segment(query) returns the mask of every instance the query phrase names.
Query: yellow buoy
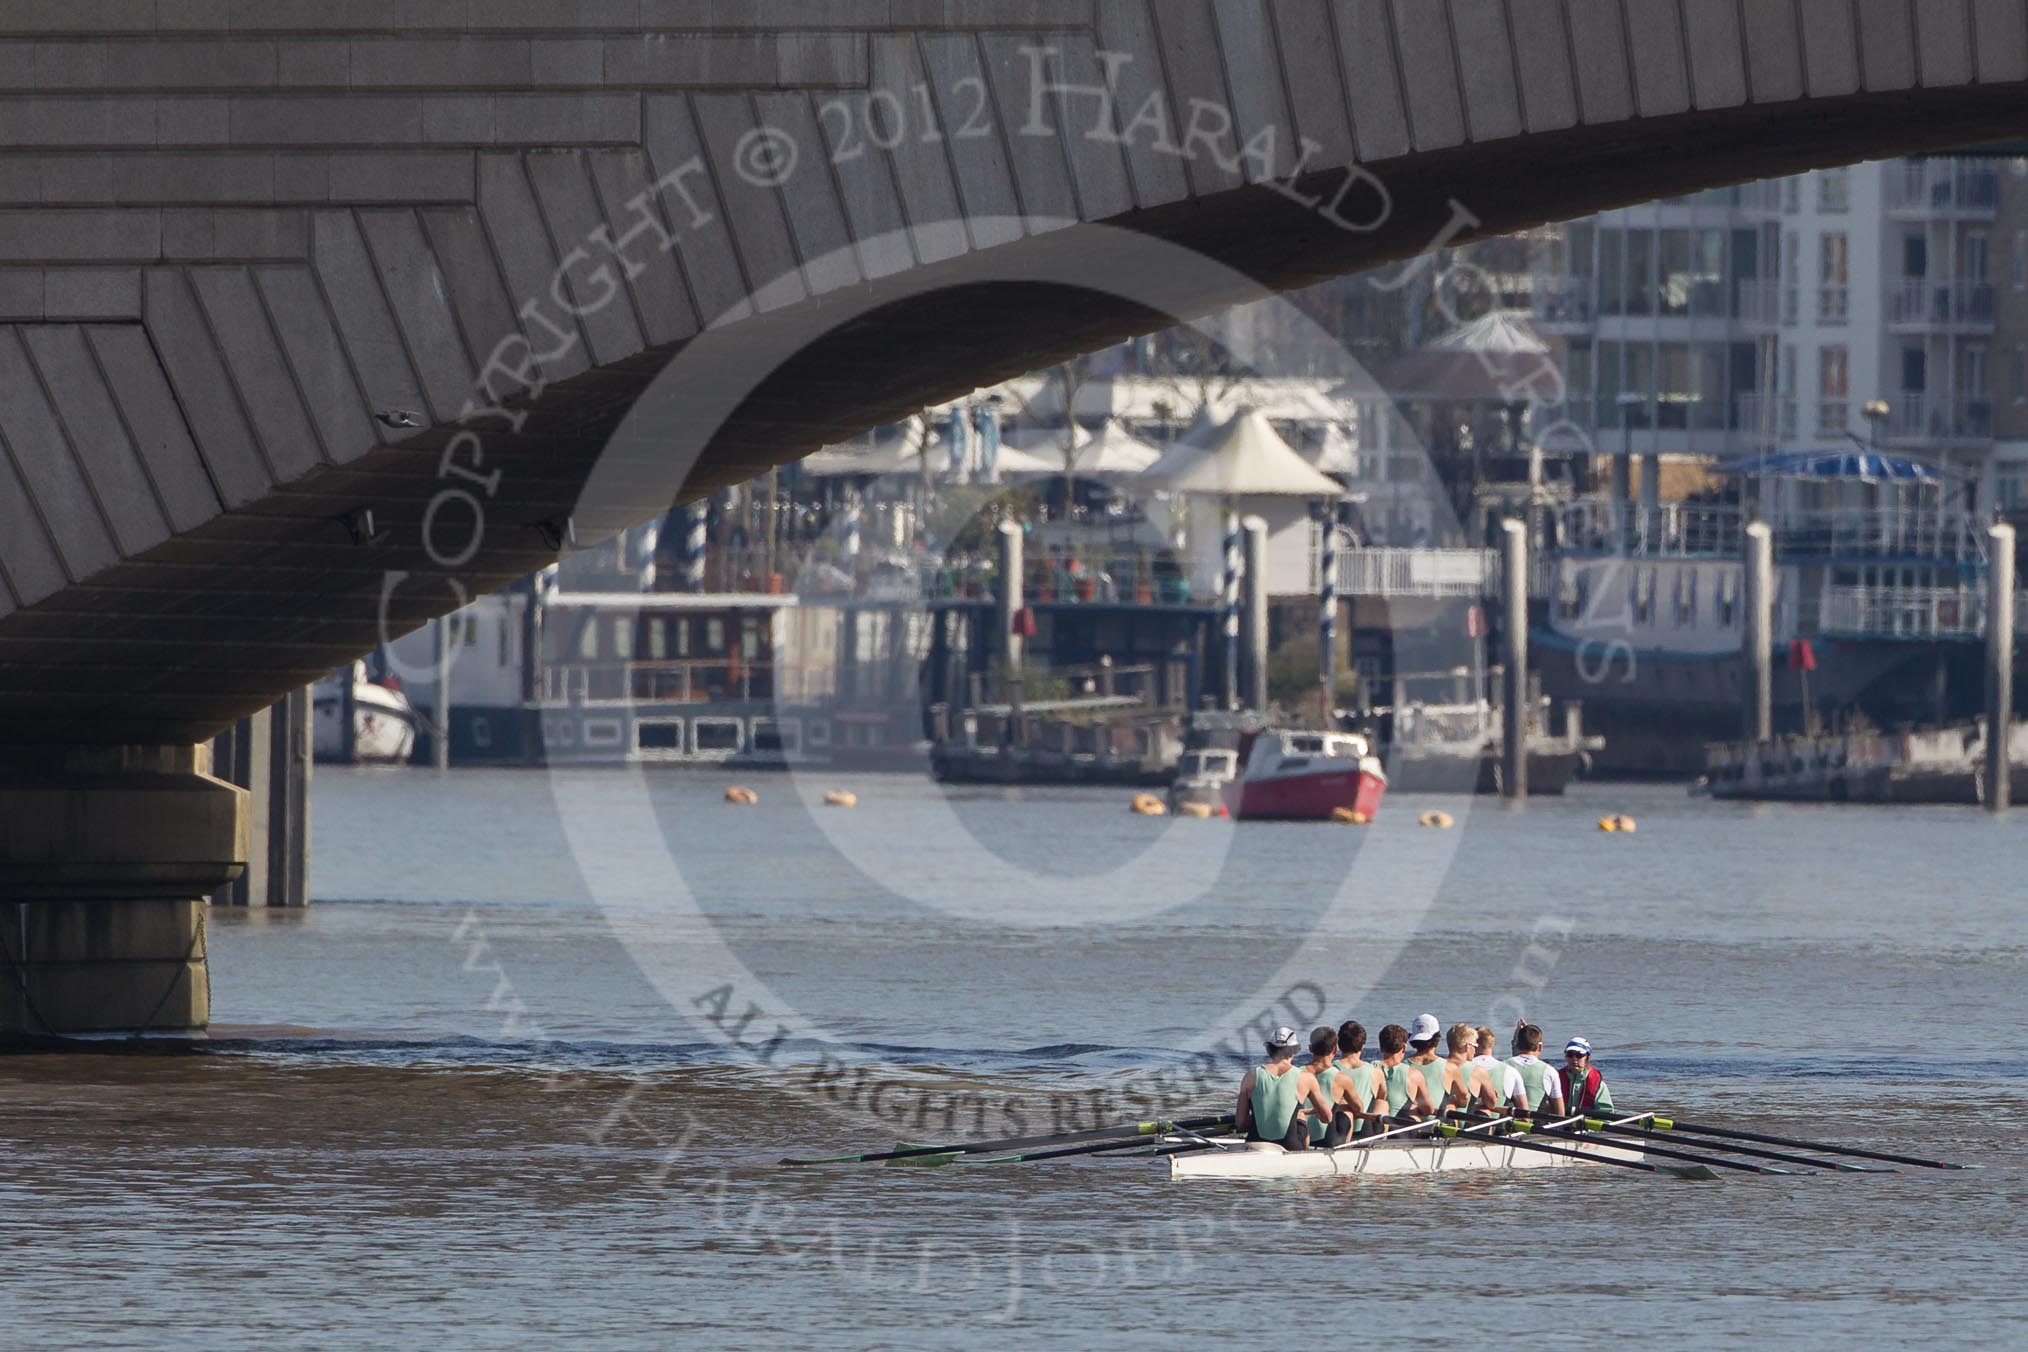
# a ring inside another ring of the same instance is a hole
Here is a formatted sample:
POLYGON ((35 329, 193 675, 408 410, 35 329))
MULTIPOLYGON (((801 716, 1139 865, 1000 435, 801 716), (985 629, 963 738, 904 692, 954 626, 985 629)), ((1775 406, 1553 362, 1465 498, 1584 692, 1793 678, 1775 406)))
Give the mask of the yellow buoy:
POLYGON ((1449 829, 1454 823, 1454 819, 1450 814, 1436 810, 1423 812, 1418 818, 1418 822, 1421 826, 1439 829, 1449 829))
POLYGON ((1637 829, 1637 823, 1632 817, 1622 814, 1611 814, 1598 819, 1598 830, 1611 833, 1634 833, 1637 829))
POLYGON ((727 803, 745 805, 757 804, 758 796, 756 792, 743 786, 736 785, 726 788, 724 795, 724 799, 727 803))
POLYGON ((1597 829, 1603 832, 1617 832, 1618 828, 1618 821, 1616 816, 1608 815, 1597 819, 1597 829))
POLYGON ((1208 819, 1214 815, 1210 805, 1202 802, 1191 801, 1180 804, 1177 810, 1177 815, 1187 817, 1201 819, 1208 819))
POLYGON ((1130 805, 1132 812, 1138 815, 1157 816, 1165 815, 1167 809, 1161 799, 1150 793, 1141 793, 1134 796, 1130 805))
POLYGON ((1334 822, 1346 824, 1361 825, 1368 824, 1370 820, 1369 814, 1350 808, 1341 806, 1333 809, 1330 818, 1334 822))
POLYGON ((832 790, 825 793, 823 800, 826 805, 841 807, 851 807, 856 806, 857 798, 853 792, 832 790))

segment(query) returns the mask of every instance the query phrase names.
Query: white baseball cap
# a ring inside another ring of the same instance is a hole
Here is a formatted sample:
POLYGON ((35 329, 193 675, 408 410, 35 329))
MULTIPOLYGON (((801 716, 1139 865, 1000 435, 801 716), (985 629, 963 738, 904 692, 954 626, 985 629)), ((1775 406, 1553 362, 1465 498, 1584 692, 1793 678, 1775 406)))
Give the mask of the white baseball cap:
POLYGON ((1580 1053, 1588 1057, 1592 1054, 1592 1047, 1588 1040, 1580 1036, 1572 1038, 1565 1047, 1565 1053, 1580 1053))
POLYGON ((1415 1017, 1410 1027, 1409 1034, 1410 1041, 1424 1041, 1438 1037, 1441 1032, 1441 1027, 1436 1017, 1432 1014, 1425 1013, 1415 1017))
POLYGON ((1278 1026, 1268 1038, 1265 1044, 1272 1049, 1295 1048, 1301 1045, 1302 1040, 1296 1030, 1288 1026, 1278 1026))

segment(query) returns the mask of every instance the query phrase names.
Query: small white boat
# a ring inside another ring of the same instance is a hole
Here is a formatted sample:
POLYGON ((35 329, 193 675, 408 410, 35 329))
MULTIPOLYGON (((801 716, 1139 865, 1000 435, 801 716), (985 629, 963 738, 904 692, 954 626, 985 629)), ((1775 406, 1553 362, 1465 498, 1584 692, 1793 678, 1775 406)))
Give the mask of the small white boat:
POLYGON ((1237 751, 1229 749, 1208 748, 1183 752, 1179 760, 1176 775, 1168 791, 1168 805, 1173 812, 1189 803, 1201 803, 1215 813, 1225 807, 1224 789, 1237 774, 1237 751))
POLYGON ((312 753, 317 761, 331 763, 408 764, 414 752, 418 716, 402 691, 368 680, 364 663, 357 661, 326 676, 313 685, 314 732, 312 753), (343 730, 346 680, 350 680, 353 723, 352 747, 348 757, 343 730))
MULTIPOLYGON (((1573 1166, 1590 1163, 1573 1155, 1508 1145, 1499 1140, 1460 1137, 1437 1141, 1421 1141, 1290 1151, 1275 1143, 1259 1142, 1167 1156, 1171 1178, 1265 1179, 1323 1177, 1342 1175, 1430 1174, 1442 1172, 1573 1166)), ((1645 1158, 1640 1150, 1597 1142, 1559 1139, 1551 1144, 1579 1155, 1639 1163, 1645 1158)))

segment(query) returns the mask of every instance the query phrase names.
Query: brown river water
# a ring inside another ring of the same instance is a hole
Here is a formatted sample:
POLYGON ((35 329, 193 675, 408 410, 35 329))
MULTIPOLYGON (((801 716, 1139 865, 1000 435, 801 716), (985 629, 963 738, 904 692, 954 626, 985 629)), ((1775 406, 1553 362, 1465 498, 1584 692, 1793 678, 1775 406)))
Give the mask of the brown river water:
POLYGON ((908 777, 754 777, 758 806, 726 806, 718 774, 319 771, 309 910, 211 914, 214 1034, 205 1045, 0 1057, 0 1347, 760 1347, 1169 1347, 1243 1330, 1259 1340, 1436 1336, 1684 1346, 2007 1343, 2026 1313, 2028 1132, 2028 813, 1712 805, 1669 788, 1592 785, 1520 808, 1450 802, 1455 830, 1417 828, 1426 801, 1399 796, 1368 829, 1135 819, 1117 791, 948 792, 908 777), (1609 1169, 1256 1183, 1173 1181, 1146 1155, 976 1168, 778 1168, 778 1158, 1227 1107, 1258 1021, 1402 1023, 1421 1012, 1589 1036, 1621 1105, 1979 1164, 1981 1169, 1671 1181, 1609 1169), (1637 817, 1634 836, 1598 832, 1608 810, 1637 817), (859 793, 853 810, 818 805, 831 786, 859 793))

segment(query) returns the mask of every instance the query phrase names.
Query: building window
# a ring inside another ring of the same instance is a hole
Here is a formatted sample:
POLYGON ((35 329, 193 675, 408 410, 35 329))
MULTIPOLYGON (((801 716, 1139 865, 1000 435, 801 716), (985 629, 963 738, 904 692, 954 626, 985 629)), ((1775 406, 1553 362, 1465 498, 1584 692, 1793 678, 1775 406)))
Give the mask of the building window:
POLYGON ((2001 511, 2011 513, 2019 512, 2028 507, 2028 462, 2003 462, 1996 467, 1994 483, 1994 505, 2001 511))
POLYGON ((1818 430, 1822 433, 1843 433, 1848 427, 1849 375, 1848 348, 1841 344, 1820 347, 1820 377, 1818 430))
POLYGON ((1818 314, 1819 321, 1826 324, 1844 324, 1848 318, 1849 300, 1849 264, 1847 235, 1842 232, 1826 232, 1820 238, 1820 288, 1818 314))
POLYGON ((1849 191, 1850 187, 1849 172, 1844 168, 1821 171, 1817 176, 1818 186, 1818 207, 1821 212, 1843 212, 1849 209, 1849 191))
POLYGON ((2028 230, 2017 230, 2013 236, 2011 252, 2011 277, 2013 289, 2017 291, 2028 290, 2028 230))
POLYGON ((1987 348, 1982 345, 1970 345, 1965 348, 1963 357, 1964 367, 1963 391, 1968 398, 1983 400, 1987 394, 1987 348))
POLYGON ((2028 402, 2028 347, 2017 343, 2012 350, 2011 371, 2011 380, 2013 400, 2017 406, 2028 402))
POLYGON ((1968 281, 1982 281, 1988 277, 1989 244, 1987 234, 1981 230, 1967 233, 1962 258, 1961 276, 1968 281))

